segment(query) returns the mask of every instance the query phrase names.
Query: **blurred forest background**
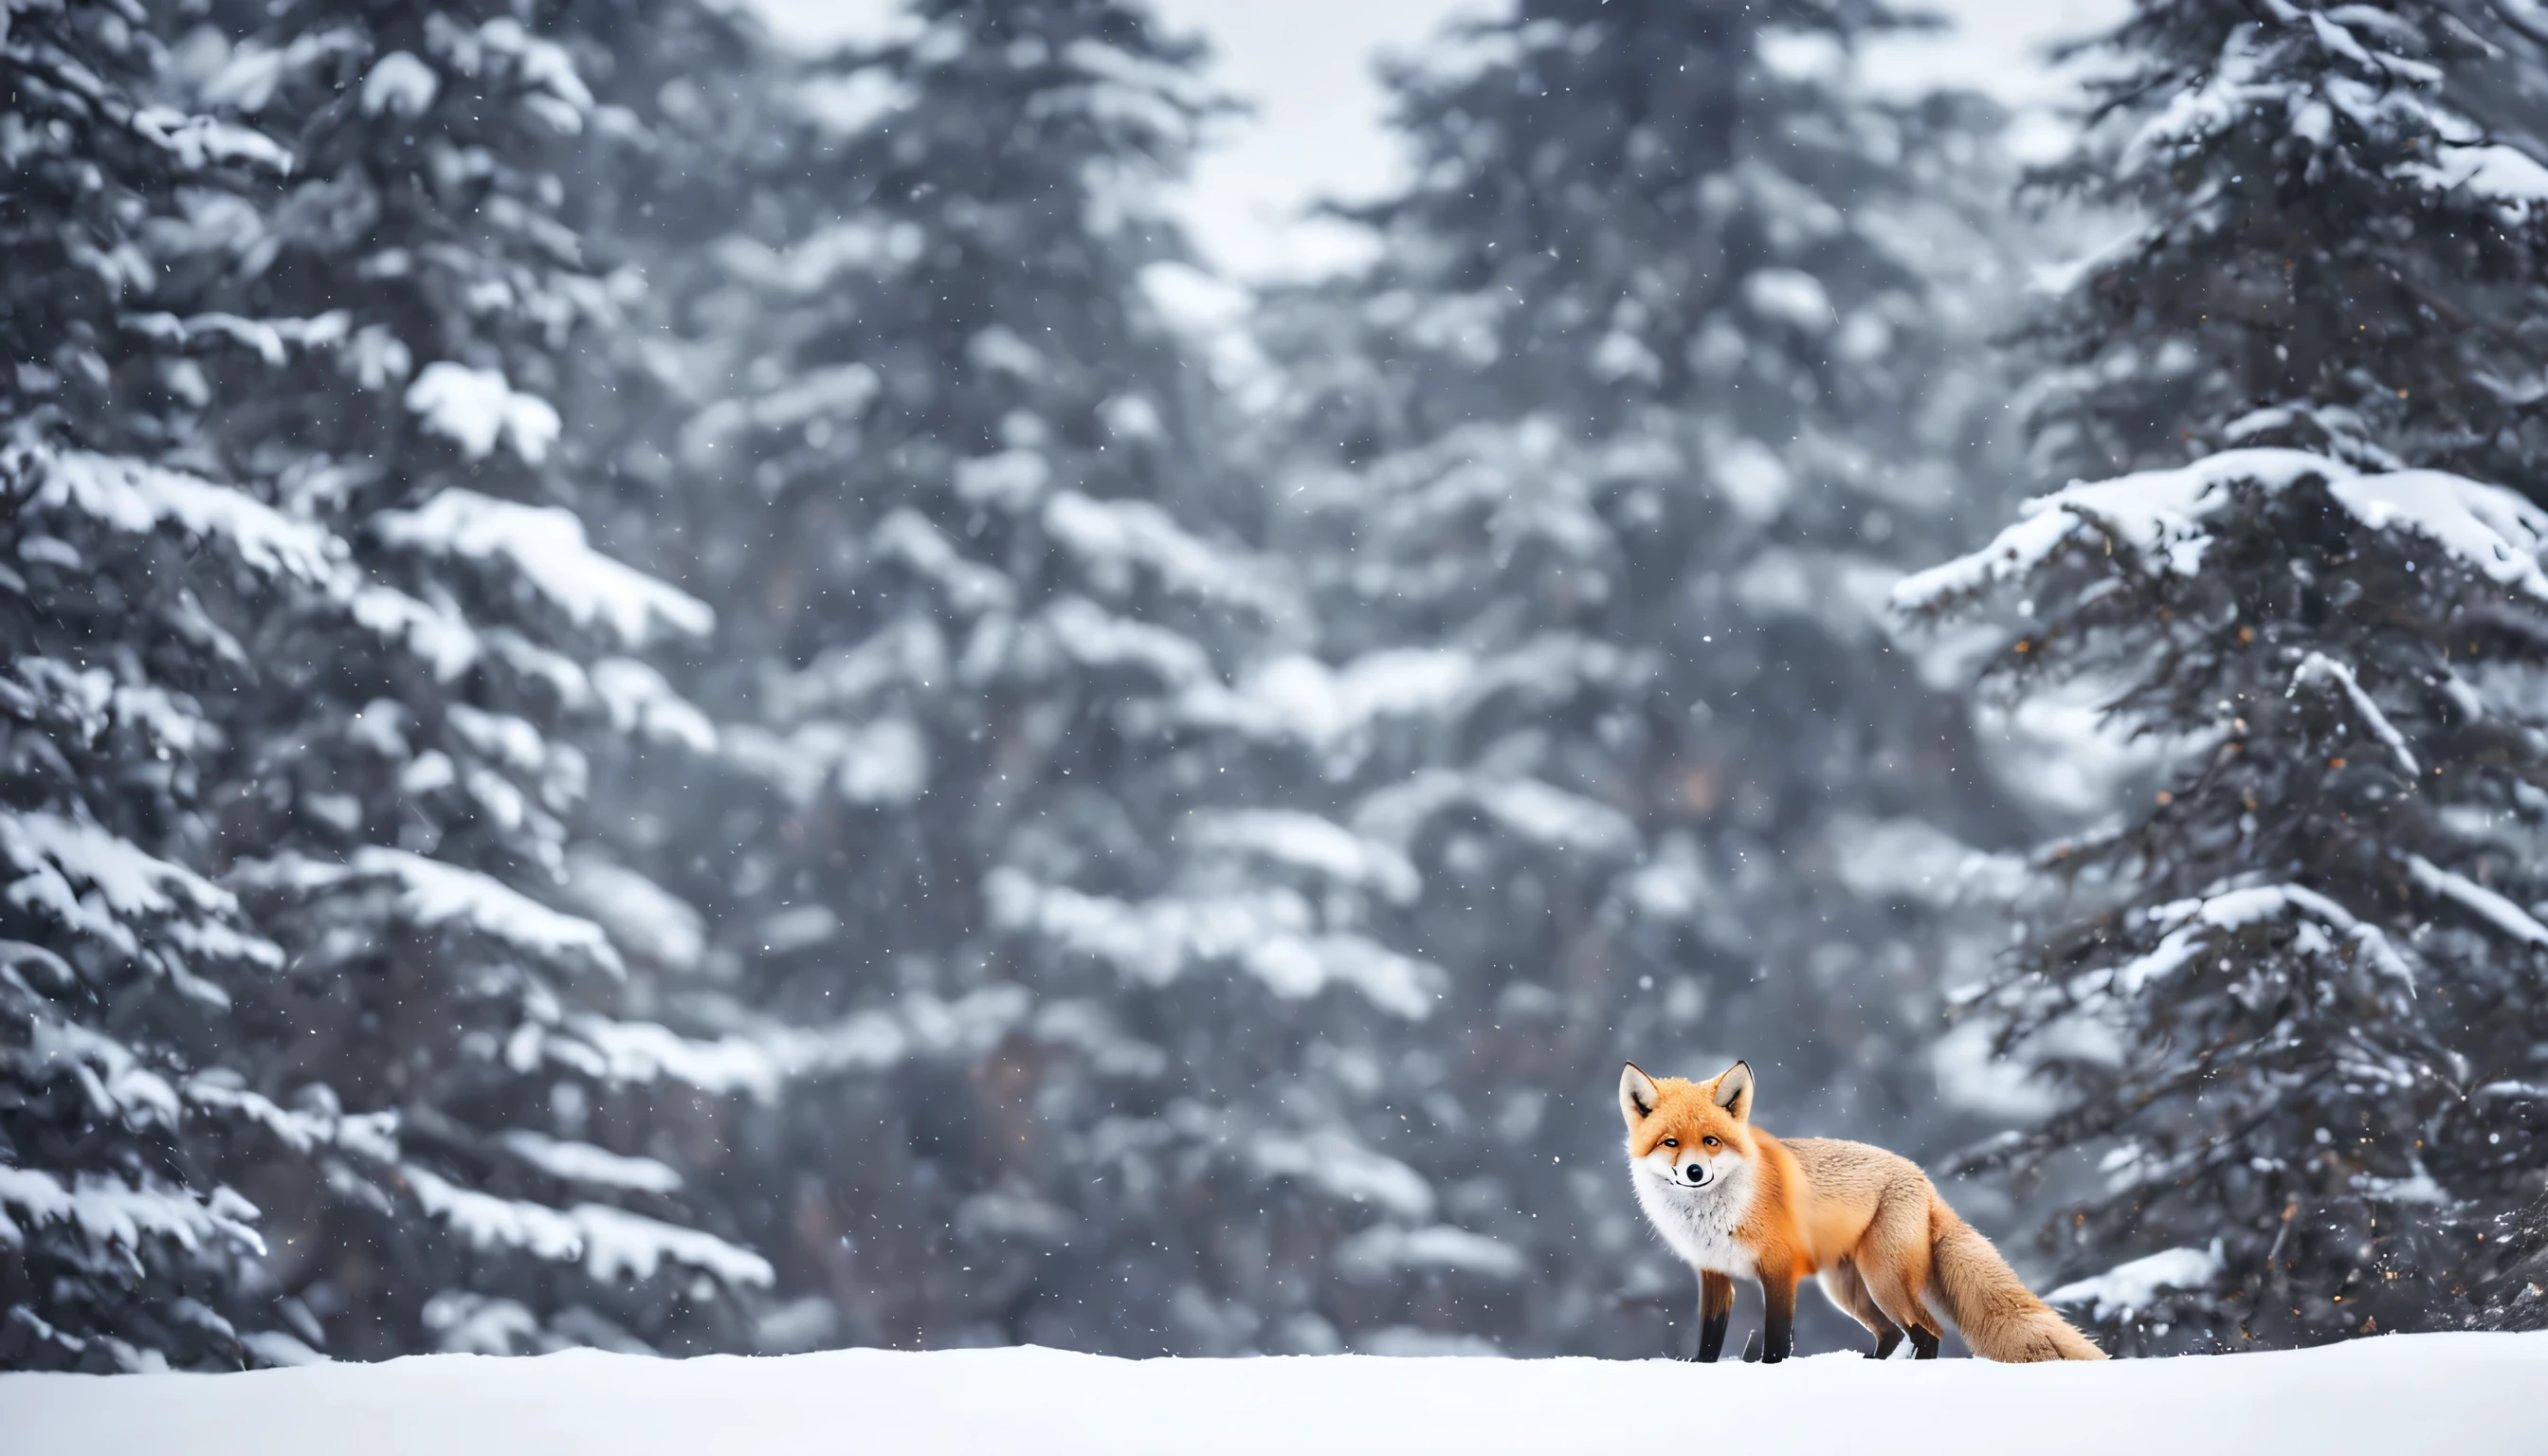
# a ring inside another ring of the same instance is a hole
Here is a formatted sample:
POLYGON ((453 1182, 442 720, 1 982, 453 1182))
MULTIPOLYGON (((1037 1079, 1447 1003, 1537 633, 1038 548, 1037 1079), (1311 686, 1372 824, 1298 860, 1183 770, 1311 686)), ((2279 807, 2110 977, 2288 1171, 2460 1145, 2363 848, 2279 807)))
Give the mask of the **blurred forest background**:
MULTIPOLYGON (((1750 1059, 1766 1127, 1899 1148, 2118 1353, 2545 1320, 2538 1198, 2548 1142, 2548 15, 2525 0, 2142 0, 2067 65, 2077 103, 2054 123, 1965 91, 1862 85, 1864 51, 1926 22, 1878 0, 1525 0, 1448 26, 1384 68, 1407 175, 1333 219, 1367 243, 1348 267, 1235 283, 1190 246, 1168 195, 1232 110, 1194 39, 1133 0, 926 0, 837 46, 789 46, 729 0, 0 0, 0 1366, 141 1370, 589 1345, 669 1353, 1034 1342, 1114 1353, 1674 1354, 1690 1344, 1694 1281, 1645 1229, 1616 1159, 1618 1063, 1698 1076, 1750 1059)), ((1856 1340, 1813 1301, 1806 1349, 1856 1340)))

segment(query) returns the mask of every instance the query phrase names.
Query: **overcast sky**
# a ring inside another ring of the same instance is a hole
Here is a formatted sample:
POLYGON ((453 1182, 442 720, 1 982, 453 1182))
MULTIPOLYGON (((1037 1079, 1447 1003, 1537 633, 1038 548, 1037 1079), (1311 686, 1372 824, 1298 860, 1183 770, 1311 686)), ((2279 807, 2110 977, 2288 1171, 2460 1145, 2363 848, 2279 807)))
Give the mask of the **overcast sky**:
MULTIPOLYGON (((1214 46, 1213 79, 1256 108, 1251 117, 1223 126, 1179 203, 1200 247, 1222 270, 1242 278, 1296 275, 1350 263, 1362 257, 1361 240, 1348 229, 1302 216, 1319 197, 1361 198, 1385 192, 1405 174, 1405 154, 1386 129, 1386 99, 1371 70, 1382 51, 1414 49, 1453 16, 1492 13, 1503 0, 1151 0, 1172 28, 1201 32, 1214 46)), ((1955 83, 1978 86, 2022 107, 2056 104, 2064 89, 2040 58, 2047 42, 2089 30, 2122 14, 2126 0, 1927 0, 1957 23, 1950 35, 1888 45, 1866 63, 1870 83, 1891 91, 1955 83)), ((897 0, 756 0, 781 35, 811 46, 877 35, 892 28, 897 0)))

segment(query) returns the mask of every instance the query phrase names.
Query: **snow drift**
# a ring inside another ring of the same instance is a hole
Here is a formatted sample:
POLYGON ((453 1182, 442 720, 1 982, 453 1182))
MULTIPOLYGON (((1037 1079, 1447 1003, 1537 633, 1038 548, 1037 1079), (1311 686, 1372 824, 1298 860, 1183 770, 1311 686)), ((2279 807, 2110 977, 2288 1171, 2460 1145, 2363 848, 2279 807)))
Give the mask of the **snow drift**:
POLYGON ((2548 1411, 2536 1395, 2548 1373, 2548 1333, 2378 1337, 2310 1351, 2083 1365, 1998 1366, 1975 1361, 1871 1364, 1855 1354, 1821 1355, 1775 1367, 1580 1360, 1517 1361, 1353 1356, 1132 1361, 1030 1347, 915 1353, 864 1349, 774 1358, 710 1357, 674 1362, 581 1350, 530 1359, 449 1355, 229 1375, 0 1376, 0 1423, 14 1450, 69 1456, 186 1451, 191 1456, 390 1456, 423 1453, 805 1453, 995 1450, 1111 1453, 1458 1451, 1462 1456, 1665 1447, 1774 1452, 1919 1453, 2379 1450, 2529 1453, 2548 1448, 2548 1411))

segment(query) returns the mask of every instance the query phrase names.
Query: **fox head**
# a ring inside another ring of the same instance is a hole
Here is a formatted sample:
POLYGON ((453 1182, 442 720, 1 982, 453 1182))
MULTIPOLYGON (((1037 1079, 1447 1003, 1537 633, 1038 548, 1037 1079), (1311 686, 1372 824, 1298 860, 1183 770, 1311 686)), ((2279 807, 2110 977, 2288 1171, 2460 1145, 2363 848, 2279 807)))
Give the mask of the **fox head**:
POLYGON ((1633 1063, 1624 1064, 1619 1093, 1631 1165, 1684 1190, 1712 1187, 1742 1172, 1756 1151, 1749 1125, 1755 1082, 1747 1062, 1740 1061, 1712 1080, 1696 1082, 1679 1078, 1651 1078, 1633 1063))

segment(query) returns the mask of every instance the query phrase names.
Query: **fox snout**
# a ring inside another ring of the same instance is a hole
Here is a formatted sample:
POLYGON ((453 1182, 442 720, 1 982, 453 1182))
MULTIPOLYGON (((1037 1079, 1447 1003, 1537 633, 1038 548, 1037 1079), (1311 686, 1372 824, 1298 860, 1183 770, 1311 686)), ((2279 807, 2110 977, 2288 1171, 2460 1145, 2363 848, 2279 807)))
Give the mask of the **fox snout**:
POLYGON ((1711 1171, 1707 1164, 1694 1157, 1679 1169, 1680 1179, 1685 1186, 1693 1188, 1705 1187, 1711 1180, 1711 1171))

